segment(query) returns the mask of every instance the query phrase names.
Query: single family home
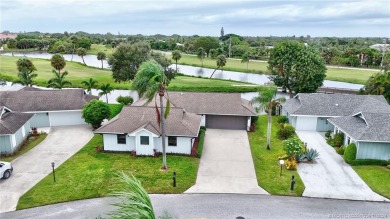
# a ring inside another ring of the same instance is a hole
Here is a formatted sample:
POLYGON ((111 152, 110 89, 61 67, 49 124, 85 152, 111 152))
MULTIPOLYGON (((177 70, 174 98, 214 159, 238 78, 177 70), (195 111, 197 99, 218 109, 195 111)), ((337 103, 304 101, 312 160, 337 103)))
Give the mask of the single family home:
POLYGON ((351 95, 339 94, 299 93, 293 98, 286 101, 282 106, 282 115, 286 115, 291 123, 297 131, 317 131, 322 132, 330 130, 336 133, 344 133, 344 144, 347 145, 351 143, 355 143, 357 147, 357 159, 373 159, 390 160, 390 106, 382 95, 351 95))

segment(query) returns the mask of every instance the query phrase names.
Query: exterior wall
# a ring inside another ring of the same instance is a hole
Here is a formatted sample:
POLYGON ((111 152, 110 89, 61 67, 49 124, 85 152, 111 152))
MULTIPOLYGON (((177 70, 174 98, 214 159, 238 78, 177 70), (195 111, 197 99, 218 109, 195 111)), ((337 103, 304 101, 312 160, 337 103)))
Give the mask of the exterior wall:
POLYGON ((317 120, 317 124, 316 131, 323 132, 327 132, 325 131, 332 130, 330 131, 334 130, 334 128, 333 124, 331 124, 327 119, 329 118, 322 117, 318 117, 317 120))
POLYGON ((0 137, 0 153, 10 153, 12 151, 11 140, 11 135, 3 135, 1 136, 0 137))
POLYGON ((356 158, 359 159, 374 159, 385 160, 389 161, 390 159, 390 141, 389 143, 369 142, 358 142, 357 147, 357 154, 356 158))
POLYGON ((82 112, 80 111, 66 111, 64 112, 49 112, 49 114, 50 122, 51 126, 57 126, 76 125, 81 125, 86 124, 84 119, 82 117, 82 112))
POLYGON ((133 136, 126 136, 126 144, 118 144, 117 141, 117 134, 103 134, 103 138, 104 150, 111 151, 130 151, 135 150, 135 137, 133 136))
POLYGON ((30 121, 31 128, 32 127, 49 127, 50 125, 49 119, 49 115, 45 112, 43 113, 35 113, 35 114, 30 121))
MULTIPOLYGON (((166 140, 166 152, 168 153, 187 154, 191 154, 192 145, 194 141, 191 137, 177 137, 177 146, 168 146, 168 137, 166 140)), ((154 137, 154 145, 158 152, 162 152, 162 146, 161 148, 162 143, 161 141, 161 137, 154 137)))
POLYGON ((202 115, 201 123, 200 126, 206 126, 206 115, 202 115))
POLYGON ((295 127, 297 131, 315 131, 317 127, 317 117, 298 116, 297 116, 296 125, 296 127, 295 127))
POLYGON ((150 155, 150 156, 154 155, 154 150, 153 152, 154 146, 154 139, 152 133, 149 132, 144 130, 141 130, 135 134, 136 150, 137 155, 150 155), (140 142, 140 137, 143 136, 148 136, 149 138, 149 145, 141 145, 140 142))

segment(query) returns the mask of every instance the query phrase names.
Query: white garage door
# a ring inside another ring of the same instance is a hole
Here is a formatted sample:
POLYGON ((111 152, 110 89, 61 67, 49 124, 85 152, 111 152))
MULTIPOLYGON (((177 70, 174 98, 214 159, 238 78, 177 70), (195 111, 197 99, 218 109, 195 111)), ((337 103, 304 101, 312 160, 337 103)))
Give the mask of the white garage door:
POLYGON ((51 125, 52 126, 58 126, 75 125, 86 124, 83 118, 82 117, 81 111, 69 111, 67 112, 50 112, 49 114, 51 125))

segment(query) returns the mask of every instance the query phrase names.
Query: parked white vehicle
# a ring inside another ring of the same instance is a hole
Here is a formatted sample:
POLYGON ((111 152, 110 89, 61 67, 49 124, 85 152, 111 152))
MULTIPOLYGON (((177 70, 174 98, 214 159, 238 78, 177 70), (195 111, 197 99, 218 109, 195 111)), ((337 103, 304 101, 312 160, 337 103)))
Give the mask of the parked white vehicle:
POLYGON ((11 164, 12 163, 0 161, 0 176, 2 179, 6 179, 10 177, 13 170, 13 168, 11 164))

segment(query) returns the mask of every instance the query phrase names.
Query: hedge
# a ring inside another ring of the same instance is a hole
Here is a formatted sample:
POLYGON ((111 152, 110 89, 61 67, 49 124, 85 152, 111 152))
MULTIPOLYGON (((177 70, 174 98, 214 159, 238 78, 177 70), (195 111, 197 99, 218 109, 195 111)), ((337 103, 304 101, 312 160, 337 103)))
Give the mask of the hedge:
POLYGON ((197 151, 197 156, 200 158, 202 154, 204 141, 205 133, 205 129, 201 128, 200 131, 199 135, 199 139, 197 151))

